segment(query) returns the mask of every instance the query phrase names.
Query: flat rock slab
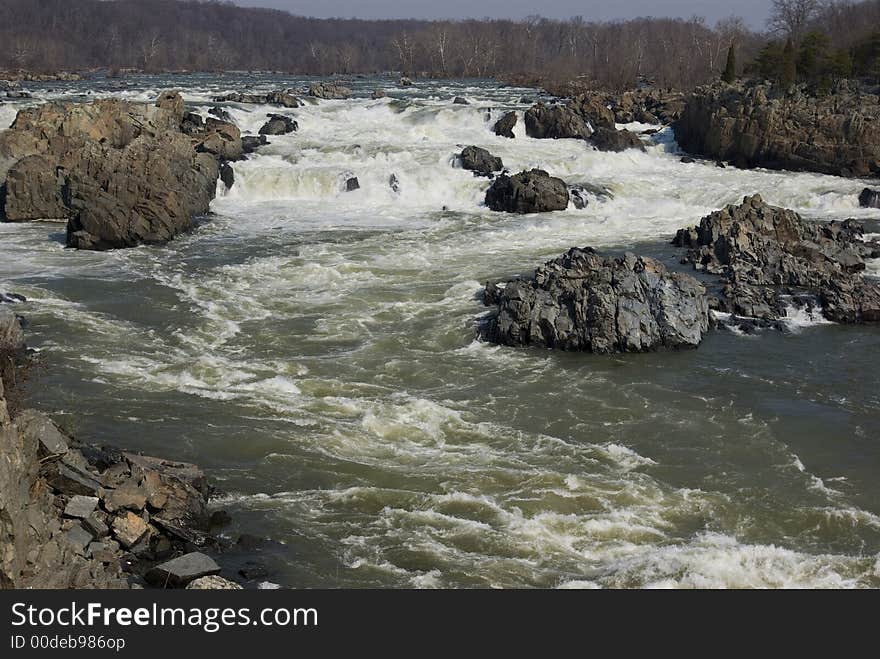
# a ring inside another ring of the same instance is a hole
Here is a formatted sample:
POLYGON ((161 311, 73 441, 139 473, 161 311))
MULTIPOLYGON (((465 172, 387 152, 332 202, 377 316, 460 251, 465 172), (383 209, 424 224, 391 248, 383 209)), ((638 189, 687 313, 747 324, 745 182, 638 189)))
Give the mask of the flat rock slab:
POLYGON ((78 553, 84 553, 85 549, 93 540, 92 534, 80 525, 76 525, 66 532, 66 538, 71 545, 75 548, 78 553))
POLYGON ((167 587, 181 587, 198 578, 214 575, 220 573, 220 567, 212 558, 200 552, 191 552, 167 562, 154 567, 145 576, 147 581, 158 586, 167 587))
POLYGON ((90 515, 97 507, 99 499, 93 496, 74 495, 67 504, 64 510, 64 515, 69 517, 78 518, 84 518, 90 515))

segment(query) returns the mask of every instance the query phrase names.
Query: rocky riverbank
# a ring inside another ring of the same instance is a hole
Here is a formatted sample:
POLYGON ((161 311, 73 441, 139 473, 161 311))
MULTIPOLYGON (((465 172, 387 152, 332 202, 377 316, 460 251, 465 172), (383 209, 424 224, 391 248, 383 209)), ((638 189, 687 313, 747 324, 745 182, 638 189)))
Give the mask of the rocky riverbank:
POLYGON ((0 507, 0 588, 135 588, 144 587, 241 588, 237 583, 219 576, 221 568, 210 555, 222 551, 225 541, 212 532, 228 517, 223 511, 209 512, 208 503, 212 491, 203 472, 194 465, 81 442, 67 434, 47 416, 34 410, 20 410, 20 381, 30 366, 20 318, 6 304, 0 304, 0 507))
POLYGON ((880 176, 880 97, 853 84, 841 82, 831 94, 820 96, 810 95, 804 86, 794 86, 787 90, 763 82, 741 81, 734 84, 719 82, 699 88, 689 95, 681 115, 674 124, 676 140, 685 151, 708 158, 727 161, 741 168, 762 167, 774 169, 802 170, 851 177, 880 176))

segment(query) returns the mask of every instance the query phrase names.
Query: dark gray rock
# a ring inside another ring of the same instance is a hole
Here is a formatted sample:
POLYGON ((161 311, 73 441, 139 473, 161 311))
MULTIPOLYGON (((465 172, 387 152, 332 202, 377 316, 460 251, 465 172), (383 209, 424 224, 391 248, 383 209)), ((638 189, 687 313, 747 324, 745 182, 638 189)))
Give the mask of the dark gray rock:
POLYGON ((680 158, 680 162, 683 163, 688 164, 692 164, 696 162, 696 160, 692 157, 688 156, 684 156, 680 158))
POLYGON ((483 339, 496 343, 513 346, 529 345, 566 350, 602 353, 647 351, 696 347, 709 327, 708 304, 703 286, 693 278, 681 273, 670 273, 659 261, 629 254, 621 258, 604 258, 591 248, 573 249, 538 268, 532 280, 510 280, 503 288, 487 285, 484 300, 499 307, 496 313, 481 324, 480 333, 483 339))
POLYGON ((628 149, 636 149, 641 151, 645 151, 645 146, 636 134, 625 129, 621 130, 603 128, 599 127, 590 138, 590 142, 598 151, 615 152, 621 152, 628 149))
POLYGON ((866 258, 880 257, 880 243, 863 240, 863 227, 853 220, 825 223, 804 221, 796 212, 767 205, 759 195, 744 198, 740 206, 730 205, 703 218, 698 226, 679 230, 673 242, 676 246, 689 248, 684 260, 693 264, 695 269, 722 276, 724 285, 718 297, 718 307, 721 311, 775 321, 785 314, 781 296, 818 294, 818 301, 826 318, 837 322, 856 323, 880 321, 880 282, 862 277, 866 258))
POLYGON ((453 104, 462 105, 468 105, 470 104, 465 98, 460 96, 456 96, 453 101, 453 104))
POLYGON ((345 190, 348 192, 354 191, 359 189, 360 187, 359 181, 357 177, 351 177, 346 180, 345 185, 345 190))
POLYGON ((513 128, 516 124, 517 120, 517 115, 515 111, 510 111, 501 117, 495 124, 493 128, 496 135, 509 138, 514 138, 513 128))
POLYGON ((246 136, 242 138, 242 148, 244 155, 249 154, 254 152, 261 146, 267 145, 269 143, 265 135, 260 135, 258 136, 246 136))
POLYGON ((565 210, 569 202, 569 192, 565 182, 558 178, 552 177, 544 170, 535 169, 510 176, 503 174, 496 177, 486 194, 485 203, 492 210, 523 214, 565 210))
POLYGON ((277 114, 269 114, 269 120, 259 130, 259 135, 284 135, 298 130, 298 123, 289 117, 277 114))
POLYGON ((539 102, 525 113, 524 119, 527 135, 534 138, 543 139, 556 139, 563 138, 588 139, 594 132, 581 115, 566 105, 554 105, 548 106, 539 102))
POLYGON ((463 169, 473 171, 476 175, 490 176, 495 172, 503 169, 503 164, 501 158, 493 156, 488 150, 474 146, 467 146, 461 153, 459 157, 463 169))
POLYGON ((49 463, 45 468, 45 474, 46 482, 59 492, 66 495, 76 495, 93 496, 97 495, 102 486, 88 473, 76 467, 59 461, 49 463))
POLYGON ((880 208, 880 190, 873 190, 865 187, 859 196, 859 205, 863 208, 880 208))
POLYGON ((400 183, 398 178, 396 174, 392 173, 389 177, 389 186, 394 193, 399 193, 400 187, 400 183))
POLYGON ((76 552, 80 554, 84 554, 87 547, 94 539, 91 533, 84 528, 80 524, 76 524, 66 532, 66 541, 71 544, 76 552))
POLYGON ((234 168, 226 161, 220 163, 219 171, 221 180, 224 184, 227 190, 231 189, 233 187, 235 180, 234 168))
POLYGON ((228 111, 218 106, 214 106, 209 109, 208 113, 220 120, 229 123, 235 123, 232 117, 228 111))
POLYGON ((190 582, 198 578, 219 574, 220 566, 210 557, 200 552, 191 552, 167 562, 160 564, 149 571, 145 576, 148 582, 160 587, 184 587, 190 582))

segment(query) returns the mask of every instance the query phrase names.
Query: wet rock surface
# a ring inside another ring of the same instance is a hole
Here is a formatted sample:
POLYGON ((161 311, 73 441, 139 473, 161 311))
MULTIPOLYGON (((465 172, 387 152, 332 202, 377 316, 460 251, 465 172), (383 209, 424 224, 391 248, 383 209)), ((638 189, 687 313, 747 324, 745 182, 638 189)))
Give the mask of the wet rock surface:
POLYGON ((527 136, 539 139, 563 139, 567 138, 580 139, 587 139, 592 135, 593 130, 580 114, 567 105, 546 105, 542 103, 538 103, 524 113, 524 120, 527 136))
POLYGON ((513 132, 513 129, 517 122, 517 115, 515 111, 510 111, 503 115, 494 125, 493 130, 496 135, 513 139, 515 136, 513 132))
POLYGON ((474 146, 469 146, 464 148, 459 157, 463 169, 473 171, 475 175, 490 176, 494 173, 503 169, 503 163, 501 158, 493 156, 488 150, 474 146))
POLYGON ((544 170, 534 169, 510 176, 503 174, 496 177, 486 194, 485 201, 486 205, 493 210, 521 214, 565 210, 569 202, 569 189, 562 179, 552 177, 544 170))
POLYGON ((682 261, 693 264, 695 270, 722 276, 722 287, 711 303, 720 311, 772 322, 786 315, 786 305, 801 298, 815 299, 826 319, 847 324, 880 321, 880 282, 862 277, 866 258, 880 258, 880 243, 864 240, 862 225, 852 220, 825 223, 805 221, 793 211, 767 205, 759 195, 745 197, 741 205, 730 205, 703 218, 698 226, 678 231, 672 244, 689 249, 682 261))
POLYGON ((484 294, 485 302, 498 310, 480 324, 479 333, 484 340, 510 346, 532 346, 599 353, 634 352, 696 347, 709 327, 709 311, 704 287, 695 279, 685 274, 668 272, 663 264, 655 260, 630 254, 619 258, 603 257, 591 248, 574 248, 535 270, 534 278, 510 280, 502 287, 492 283, 487 284, 484 294))
POLYGON ((625 129, 620 130, 605 128, 598 128, 590 138, 590 142, 598 151, 613 152, 620 152, 630 149, 645 151, 645 147, 638 135, 625 129))
POLYGON ((291 118, 284 115, 276 114, 270 114, 266 123, 259 130, 259 135, 284 135, 298 130, 298 125, 296 121, 291 118))

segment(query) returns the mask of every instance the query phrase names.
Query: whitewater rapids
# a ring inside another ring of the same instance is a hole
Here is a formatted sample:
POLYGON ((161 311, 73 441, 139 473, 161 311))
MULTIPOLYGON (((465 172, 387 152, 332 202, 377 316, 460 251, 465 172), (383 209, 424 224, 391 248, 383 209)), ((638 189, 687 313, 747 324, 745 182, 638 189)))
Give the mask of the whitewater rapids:
MULTIPOLYGON (((25 294, 29 341, 46 360, 36 402, 85 439, 198 462, 215 478, 235 522, 227 534, 249 533, 272 539, 270 580, 285 586, 510 587, 880 587, 880 368, 880 332, 875 328, 845 328, 805 316, 791 317, 793 332, 743 336, 718 331, 694 352, 606 357, 493 347, 474 340, 474 319, 486 310, 474 299, 483 282, 526 272, 574 245, 669 256, 673 232, 750 193, 814 219, 879 218, 880 214, 856 207, 864 182, 814 174, 721 169, 710 163, 683 164, 669 128, 649 137, 647 152, 597 153, 579 141, 532 140, 523 134, 521 97, 537 98, 535 91, 479 81, 421 83, 400 89, 389 80, 356 79, 353 100, 310 102, 298 109, 225 104, 244 134, 255 134, 271 111, 294 116, 300 128, 234 166, 236 183, 229 192, 220 184, 209 222, 166 246, 101 253, 72 252, 63 248, 63 225, 44 223, 0 225, 0 289, 25 294), (539 167, 569 182, 608 189, 582 209, 523 217, 492 213, 481 204, 488 182, 456 166, 455 155, 470 144, 487 148, 511 170, 539 167), (511 108, 521 113, 513 141, 492 134, 491 125, 511 108), (368 99, 374 87, 385 87, 390 98, 368 99), (346 193, 345 180, 357 176, 361 189, 346 193), (465 96, 471 105, 453 105, 453 96, 465 96)), ((268 76, 131 78, 124 87, 103 80, 32 88, 35 100, 108 96, 147 101, 174 87, 205 116, 215 94, 303 86, 307 81, 268 76)), ((0 105, 0 128, 11 124, 17 104, 0 105)))

